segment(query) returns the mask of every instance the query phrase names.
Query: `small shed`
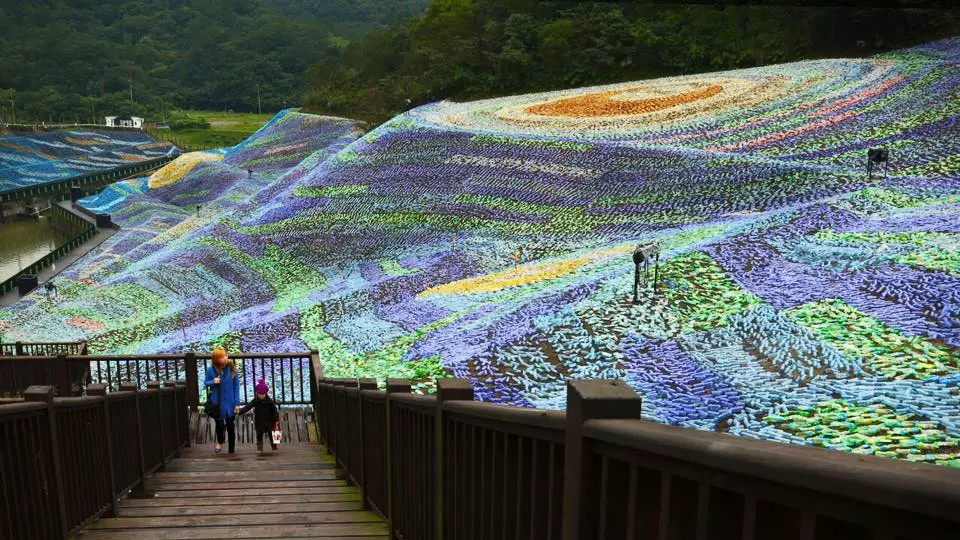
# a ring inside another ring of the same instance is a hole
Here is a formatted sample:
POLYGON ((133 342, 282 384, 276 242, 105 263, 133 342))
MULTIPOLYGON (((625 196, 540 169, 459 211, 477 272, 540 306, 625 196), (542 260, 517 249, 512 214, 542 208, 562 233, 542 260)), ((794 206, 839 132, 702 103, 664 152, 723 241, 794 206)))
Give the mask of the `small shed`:
POLYGON ((105 118, 107 127, 126 127, 142 129, 145 120, 141 117, 137 117, 133 116, 129 117, 107 116, 105 118))

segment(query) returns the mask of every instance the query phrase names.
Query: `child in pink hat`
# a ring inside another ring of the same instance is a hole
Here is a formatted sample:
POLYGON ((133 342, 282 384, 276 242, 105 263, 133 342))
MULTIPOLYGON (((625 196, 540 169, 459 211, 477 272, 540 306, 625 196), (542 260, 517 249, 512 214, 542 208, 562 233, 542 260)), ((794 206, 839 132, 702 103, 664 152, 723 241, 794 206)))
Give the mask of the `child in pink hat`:
POLYGON ((265 437, 271 441, 271 447, 273 451, 277 450, 278 446, 272 442, 271 435, 274 426, 279 420, 279 413, 275 403, 268 394, 269 388, 264 379, 262 379, 255 385, 255 390, 256 398, 242 408, 238 408, 238 414, 244 414, 252 408, 255 413, 254 421, 256 433, 257 447, 258 452, 263 452, 263 438, 265 437))

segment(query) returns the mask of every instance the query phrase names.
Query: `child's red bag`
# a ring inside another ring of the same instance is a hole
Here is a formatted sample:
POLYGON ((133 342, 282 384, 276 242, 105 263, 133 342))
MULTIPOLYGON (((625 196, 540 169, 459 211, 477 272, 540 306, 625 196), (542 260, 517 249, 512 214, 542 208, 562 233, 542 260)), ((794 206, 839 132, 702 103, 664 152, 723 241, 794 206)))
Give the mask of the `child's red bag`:
POLYGON ((281 443, 282 435, 281 427, 279 422, 276 422, 273 428, 272 435, 272 441, 273 445, 278 445, 281 443))

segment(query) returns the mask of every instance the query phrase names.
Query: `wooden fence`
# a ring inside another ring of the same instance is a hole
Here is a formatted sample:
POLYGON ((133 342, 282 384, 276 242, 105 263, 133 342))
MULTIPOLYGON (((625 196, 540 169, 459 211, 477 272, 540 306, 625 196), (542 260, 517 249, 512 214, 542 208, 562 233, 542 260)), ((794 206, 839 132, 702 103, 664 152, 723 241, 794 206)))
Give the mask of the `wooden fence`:
MULTIPOLYGON (((21 344, 19 350, 28 353, 41 352, 39 356, 0 356, 0 396, 16 396, 31 384, 53 384, 59 396, 81 395, 85 386, 95 383, 104 385, 111 390, 117 390, 123 383, 131 383, 144 390, 149 380, 183 379, 187 387, 187 400, 191 409, 195 410, 207 400, 203 382, 206 368, 211 358, 210 354, 126 355, 82 355, 61 353, 50 356, 50 347, 63 344, 21 344)), ((289 353, 249 353, 231 354, 230 358, 237 367, 240 380, 240 400, 247 403, 254 398, 254 387, 261 377, 270 385, 272 398, 280 405, 308 405, 312 402, 310 392, 314 352, 293 352, 289 353)))
POLYGON ((63 396, 73 395, 75 389, 79 390, 88 379, 89 371, 86 365, 79 363, 57 365, 55 361, 35 362, 24 362, 15 357, 28 357, 39 356, 53 359, 58 355, 82 356, 87 354, 87 342, 57 342, 35 343, 16 342, 14 343, 0 343, 0 398, 18 397, 27 387, 34 385, 47 385, 59 380, 72 390, 63 396), (58 368, 63 368, 64 372, 58 374, 58 368))
POLYGON ((162 386, 153 380, 143 392, 131 384, 111 393, 102 384, 87 387, 87 397, 55 398, 52 386, 32 386, 25 392, 23 401, 0 403, 0 538, 41 540, 62 539, 100 517, 115 515, 116 501, 131 489, 142 486, 146 475, 161 469, 184 448, 190 445, 185 383, 168 381, 162 386))
POLYGON ((411 540, 495 539, 632 540, 642 539, 925 540, 960 538, 960 470, 662 425, 640 419, 641 398, 621 381, 570 381, 566 413, 501 406, 473 401, 473 391, 467 380, 439 381, 436 396, 411 395, 409 381, 388 380, 386 391, 378 391, 374 379, 317 379, 312 395, 320 438, 361 492, 364 504, 387 518, 392 538, 411 540))
POLYGON ((0 343, 0 357, 7 356, 54 356, 58 354, 75 355, 75 356, 86 355, 88 350, 87 343, 82 341, 78 342, 19 342, 0 343))

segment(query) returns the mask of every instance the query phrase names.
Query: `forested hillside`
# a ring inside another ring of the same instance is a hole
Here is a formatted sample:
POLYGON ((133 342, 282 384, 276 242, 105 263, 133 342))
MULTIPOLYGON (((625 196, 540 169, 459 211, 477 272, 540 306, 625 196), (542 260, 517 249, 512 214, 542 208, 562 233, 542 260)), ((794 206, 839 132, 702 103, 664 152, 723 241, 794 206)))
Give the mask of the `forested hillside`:
POLYGON ((423 12, 429 0, 389 0, 338 2, 298 2, 291 0, 139 0, 103 2, 99 0, 39 1, 0 0, 0 119, 24 121, 88 121, 109 114, 142 114, 159 118, 171 109, 180 108, 256 111, 258 83, 264 111, 300 104, 307 87, 303 76, 306 68, 363 36, 367 31, 423 12))
MULTIPOLYGON (((742 68, 815 58, 862 56, 960 34, 960 11, 953 9, 888 9, 845 7, 799 7, 796 0, 768 0, 764 6, 681 5, 662 2, 553 2, 533 0, 433 0, 426 15, 377 33, 331 55, 326 55, 311 69, 311 93, 307 102, 311 110, 379 122, 412 106, 448 98, 463 100, 633 80, 662 76, 742 68)), ((949 6, 952 2, 904 0, 900 5, 949 6)), ((839 0, 831 3, 857 5, 839 0)))

